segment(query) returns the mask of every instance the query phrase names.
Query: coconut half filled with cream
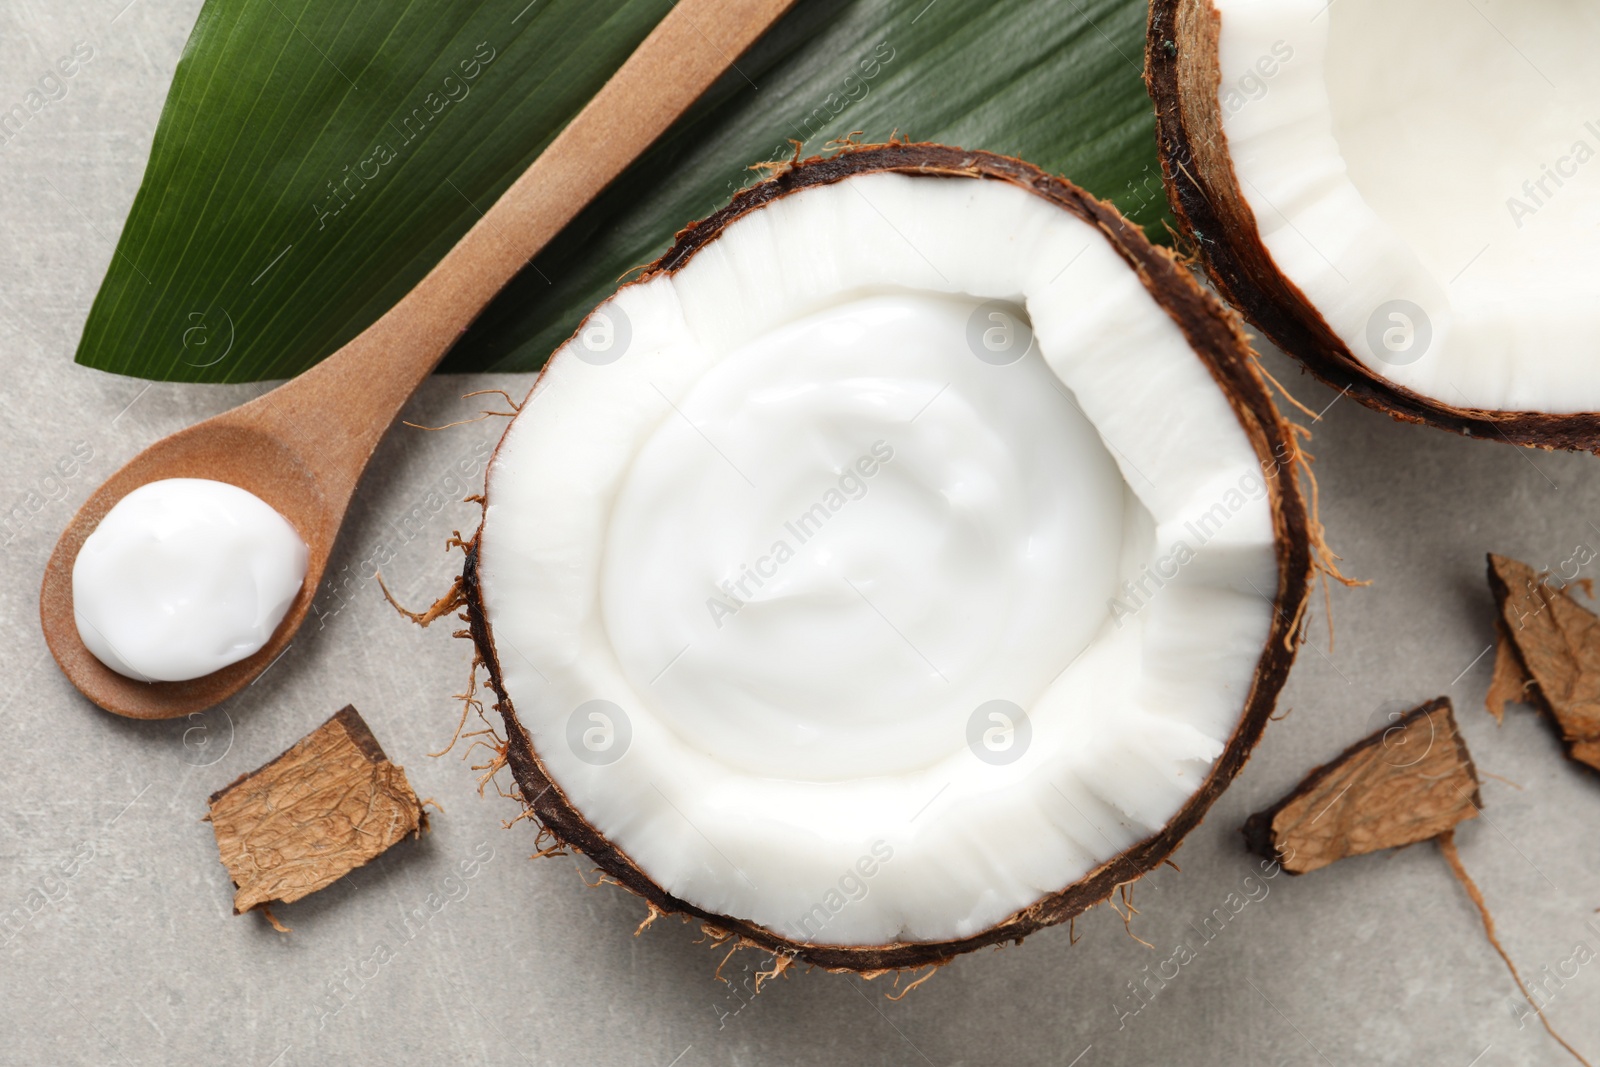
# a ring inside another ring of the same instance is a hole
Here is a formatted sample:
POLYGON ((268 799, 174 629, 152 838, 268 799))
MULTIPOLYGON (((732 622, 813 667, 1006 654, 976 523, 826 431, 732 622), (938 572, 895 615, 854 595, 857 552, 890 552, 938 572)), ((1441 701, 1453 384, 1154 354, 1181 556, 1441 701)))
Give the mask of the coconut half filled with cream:
POLYGON ((1595 358, 1600 270, 1595 253, 1600 226, 1600 67, 1591 54, 1600 30, 1600 6, 1562 0, 1531 0, 1504 7, 1426 0, 1396 4, 1370 0, 1159 0, 1151 5, 1146 57, 1169 198, 1212 282, 1256 326, 1330 385, 1381 411, 1466 434, 1547 447, 1600 449, 1600 375, 1595 358))
POLYGON ((1291 466, 1292 445, 1230 316, 1111 208, 1019 161, 933 145, 886 145, 807 162, 743 193, 590 315, 547 365, 495 453, 465 577, 472 632, 498 697, 519 792, 541 825, 663 912, 679 912, 776 953, 855 970, 922 965, 1066 920, 1167 856, 1236 772, 1262 728, 1289 665, 1310 565, 1306 515, 1291 466))

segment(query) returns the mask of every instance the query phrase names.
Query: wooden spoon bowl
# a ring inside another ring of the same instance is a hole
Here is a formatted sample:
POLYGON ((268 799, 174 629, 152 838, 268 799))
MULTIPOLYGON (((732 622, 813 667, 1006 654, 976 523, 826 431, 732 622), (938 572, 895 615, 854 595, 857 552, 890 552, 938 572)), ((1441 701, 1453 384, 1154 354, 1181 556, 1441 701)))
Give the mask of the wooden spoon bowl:
POLYGON ((62 670, 85 696, 102 707, 133 718, 168 718, 206 709, 249 684, 286 649, 311 606, 336 538, 344 502, 329 499, 312 468, 275 436, 223 415, 168 436, 136 456, 94 492, 60 538, 47 565, 41 595, 41 621, 49 646, 62 670), (309 548, 306 579, 268 644, 252 656, 200 678, 179 682, 143 682, 123 676, 105 666, 86 648, 78 634, 72 604, 72 568, 83 542, 115 503, 138 486, 164 478, 206 478, 227 482, 254 493, 290 521, 309 548))
POLYGON ((381 438, 405 402, 496 292, 573 217, 659 136, 789 7, 793 0, 681 0, 564 130, 408 295, 342 349, 291 381, 234 410, 204 421, 154 443, 119 470, 92 495, 63 532, 46 567, 40 597, 41 622, 47 643, 61 669, 85 696, 109 711, 139 719, 169 718, 203 710, 246 687, 288 648, 314 599, 355 486, 381 438), (71 569, 85 540, 122 496, 151 481, 184 477, 226 481, 254 493, 289 519, 309 548, 308 568, 302 588, 266 646, 245 660, 191 681, 143 683, 104 667, 81 642, 73 610, 71 569))

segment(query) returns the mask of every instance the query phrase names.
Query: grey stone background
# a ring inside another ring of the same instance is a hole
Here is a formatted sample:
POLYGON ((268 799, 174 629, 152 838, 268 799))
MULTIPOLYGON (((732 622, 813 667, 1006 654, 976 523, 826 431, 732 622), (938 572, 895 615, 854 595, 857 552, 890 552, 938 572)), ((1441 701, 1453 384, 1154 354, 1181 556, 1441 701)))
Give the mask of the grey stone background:
MULTIPOLYGON (((1255 870, 1236 830, 1243 819, 1374 725, 1385 710, 1449 693, 1485 779, 1485 814, 1459 831, 1461 853, 1499 917, 1501 937, 1530 980, 1542 980, 1582 943, 1600 949, 1600 779, 1565 763, 1551 729, 1523 708, 1498 728, 1481 707, 1493 656, 1483 554, 1492 549, 1550 567, 1600 540, 1600 460, 1539 454, 1395 424, 1325 390, 1273 355, 1269 365, 1322 416, 1313 442, 1329 539, 1368 588, 1332 591, 1338 642, 1329 650, 1320 611, 1273 725, 1248 768, 1166 869, 1136 887, 1135 942, 1108 907, 1078 921, 1076 946, 1063 929, 961 959, 899 1003, 885 999, 887 981, 798 972, 749 999, 750 957, 729 963, 727 986, 712 979, 719 956, 674 920, 634 937, 643 907, 617 888, 585 889, 573 859, 529 860, 534 835, 509 801, 477 795, 470 758, 426 756, 449 739, 470 655, 464 642, 404 624, 360 577, 253 687, 205 716, 164 723, 126 722, 88 705, 57 672, 37 628, 37 581, 55 537, 93 485, 156 438, 255 395, 263 388, 154 385, 75 367, 72 350, 138 184, 167 85, 199 0, 6 0, 0 12, 0 105, 10 106, 80 39, 93 42, 95 58, 0 151, 0 506, 11 512, 0 557, 0 1062, 8 1064, 752 1064, 1347 1065, 1373 1063, 1482 1067, 1561 1063, 1565 1055, 1529 1020, 1464 895, 1431 844, 1345 862, 1304 878, 1275 877, 1209 941, 1193 933, 1255 870), (281 914, 292 935, 230 912, 230 887, 203 816, 206 794, 272 757, 345 703, 355 703, 419 791, 443 805, 431 833, 281 914), (1183 939, 1196 954, 1144 1007, 1128 991, 1183 939), (78 445, 93 456, 63 478, 57 464, 78 445), (490 854, 471 879, 451 878, 462 859, 490 854)), ((387 438, 358 494, 332 568, 352 576, 384 541, 398 549, 385 571, 402 598, 420 604, 447 586, 458 560, 441 549, 451 529, 476 520, 450 472, 495 439, 498 422, 431 434, 398 428, 387 438)), ((1582 1050, 1600 1057, 1600 963, 1588 963, 1555 992, 1548 1014, 1582 1050)), ((492 385, 525 391, 526 377, 437 378, 422 389, 404 417, 436 425, 476 411, 459 393, 492 385)))

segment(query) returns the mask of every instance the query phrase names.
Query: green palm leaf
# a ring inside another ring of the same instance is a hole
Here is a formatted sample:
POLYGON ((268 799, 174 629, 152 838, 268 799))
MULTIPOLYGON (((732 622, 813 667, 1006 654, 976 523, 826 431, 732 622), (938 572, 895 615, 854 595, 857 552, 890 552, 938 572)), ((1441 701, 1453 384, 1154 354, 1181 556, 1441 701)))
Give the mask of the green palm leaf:
MULTIPOLYGON (((670 7, 670 0, 207 0, 177 70, 138 196, 84 331, 76 359, 96 368, 164 380, 243 381, 292 376, 339 348, 404 294, 571 118, 670 7)), ((533 370, 626 270, 654 259, 684 223, 711 211, 756 177, 749 164, 788 156, 799 139, 808 154, 855 130, 877 141, 893 133, 1015 154, 1072 177, 1158 233, 1165 217, 1150 108, 1140 76, 1145 5, 1124 0, 933 0, 803 0, 672 130, 578 218, 504 291, 446 360, 446 370, 533 370)))

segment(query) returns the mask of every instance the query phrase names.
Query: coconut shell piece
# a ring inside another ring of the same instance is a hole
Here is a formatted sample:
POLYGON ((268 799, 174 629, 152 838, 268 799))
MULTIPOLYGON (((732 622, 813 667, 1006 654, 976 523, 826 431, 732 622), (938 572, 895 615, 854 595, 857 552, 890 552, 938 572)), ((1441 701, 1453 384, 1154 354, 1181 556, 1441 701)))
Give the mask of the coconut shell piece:
MULTIPOLYGON (((1291 874, 1304 874, 1342 858, 1433 839, 1480 917, 1487 939, 1549 1035, 1585 1067, 1591 1064, 1553 1026, 1539 1001, 1535 1000, 1500 940, 1486 900, 1462 862, 1453 836, 1457 824, 1476 816, 1481 806, 1476 769, 1456 724, 1450 699, 1440 696, 1406 713, 1398 721, 1355 743, 1329 763, 1314 769, 1299 785, 1273 807, 1251 816, 1242 829, 1251 850, 1277 861, 1291 874)), ((1503 672, 1497 661, 1495 684, 1519 688, 1521 683, 1503 672)), ((1491 557, 1491 581, 1497 557, 1491 557)))
POLYGON ((1305 874, 1342 858, 1420 842, 1450 831, 1460 822, 1476 816, 1480 803, 1476 769, 1458 731, 1450 699, 1441 696, 1410 711, 1394 723, 1355 743, 1332 761, 1313 770, 1296 788, 1271 808, 1250 817, 1242 828, 1251 850, 1279 862, 1291 874, 1305 874))
POLYGON ((428 825, 426 816, 401 767, 390 762, 356 708, 348 705, 277 758, 211 795, 207 818, 212 824, 221 858, 237 888, 234 900, 235 915, 274 901, 289 903, 323 888, 350 871, 369 862, 409 834, 417 834, 428 825))
POLYGON ((1498 646, 1494 675, 1485 703, 1498 720, 1508 700, 1530 703, 1548 715, 1559 727, 1569 758, 1600 771, 1600 617, 1578 603, 1567 590, 1550 584, 1549 577, 1516 560, 1492 554, 1488 555, 1488 581, 1496 602, 1498 646))

